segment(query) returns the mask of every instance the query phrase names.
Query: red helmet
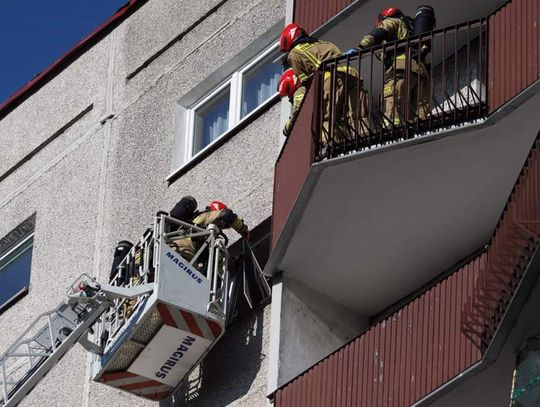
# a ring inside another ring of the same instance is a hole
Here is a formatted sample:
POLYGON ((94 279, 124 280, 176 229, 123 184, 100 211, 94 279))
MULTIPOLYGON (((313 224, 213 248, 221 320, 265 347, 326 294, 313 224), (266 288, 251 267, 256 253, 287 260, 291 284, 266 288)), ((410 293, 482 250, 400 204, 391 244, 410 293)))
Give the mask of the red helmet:
POLYGON ((299 26, 294 23, 291 23, 284 27, 280 37, 280 42, 279 46, 282 51, 286 52, 290 51, 292 45, 297 38, 301 36, 302 30, 299 26))
POLYGON ((385 9, 379 14, 378 18, 377 23, 378 24, 386 18, 390 17, 397 18, 402 17, 403 13, 398 8, 392 7, 390 8, 385 9))
POLYGON ((300 85, 300 81, 291 67, 282 74, 278 81, 278 89, 277 89, 281 97, 287 96, 291 97, 299 86, 300 85))
POLYGON ((219 201, 215 200, 210 203, 209 207, 211 211, 219 211, 227 208, 227 206, 223 203, 219 201))

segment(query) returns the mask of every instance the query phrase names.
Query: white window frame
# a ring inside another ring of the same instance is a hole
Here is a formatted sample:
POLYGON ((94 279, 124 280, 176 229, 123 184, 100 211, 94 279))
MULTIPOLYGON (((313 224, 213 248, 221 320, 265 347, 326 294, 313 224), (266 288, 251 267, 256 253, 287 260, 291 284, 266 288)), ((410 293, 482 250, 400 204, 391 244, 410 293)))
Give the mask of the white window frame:
POLYGON ((278 47, 277 41, 240 69, 234 73, 210 93, 188 109, 186 120, 185 134, 184 165, 195 159, 220 139, 232 131, 238 126, 249 119, 261 109, 268 105, 278 93, 277 91, 265 101, 248 113, 245 117, 241 118, 242 96, 244 80, 244 75, 251 69, 269 56, 277 51, 278 47), (194 154, 193 149, 195 138, 195 115, 197 110, 212 102, 213 99, 228 87, 229 89, 229 118, 228 129, 215 140, 194 154))

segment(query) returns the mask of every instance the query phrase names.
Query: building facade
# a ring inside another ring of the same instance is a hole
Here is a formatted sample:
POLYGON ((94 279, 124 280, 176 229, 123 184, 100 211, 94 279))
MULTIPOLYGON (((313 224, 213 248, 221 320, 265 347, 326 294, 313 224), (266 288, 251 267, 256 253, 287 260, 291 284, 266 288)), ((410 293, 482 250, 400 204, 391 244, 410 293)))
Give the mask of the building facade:
MULTIPOLYGON (((539 6, 537 0, 395 2, 409 16, 423 3, 434 7, 438 28, 414 38, 361 51, 326 64, 314 76, 290 137, 285 141, 280 132, 290 108, 287 100, 280 102, 274 90, 281 71, 277 41, 284 24, 292 21, 345 50, 356 46, 386 4, 380 1, 238 0, 202 1, 131 0, 102 26, 0 106, 0 328, 0 349, 6 348, 39 313, 56 305, 72 282, 83 272, 103 281, 108 278, 114 248, 120 239, 137 240, 159 210, 168 211, 182 195, 193 194, 202 206, 217 198, 230 205, 251 227, 253 245, 272 283, 272 301, 239 313, 224 336, 174 396, 158 404, 166 406, 421 406, 486 406, 533 405, 535 369, 521 369, 533 363, 540 327, 534 317, 540 292, 536 284, 540 202, 536 196, 539 153, 539 6), (427 118, 415 116, 414 71, 406 68, 406 109, 401 125, 389 125, 382 105, 386 56, 404 52, 410 60, 422 44, 430 50, 425 58, 429 102, 427 118), (348 142, 339 144, 335 136, 342 115, 332 96, 328 105, 323 104, 323 84, 344 65, 359 70, 367 99, 361 126, 350 129, 348 142), (319 135, 326 130, 328 142, 324 146, 319 135), (330 109, 326 124, 323 110, 330 109)), ((157 404, 91 381, 93 359, 78 345, 67 354, 24 400, 21 405, 104 406, 157 404)))
MULTIPOLYGON (((28 294, 12 301, 0 316, 2 331, 0 348, 5 349, 39 313, 52 308, 64 298, 64 292, 82 272, 104 281, 108 279, 114 248, 119 240, 137 241, 159 210, 170 210, 183 194, 194 195, 202 207, 219 198, 240 215, 263 243, 268 235, 267 219, 271 216, 273 168, 280 144, 280 107, 274 91, 281 67, 272 63, 286 12, 283 1, 214 1, 202 2, 152 1, 131 1, 89 37, 1 106, 0 134, 2 155, 0 235, 3 255, 15 249, 24 254, 31 250, 31 264, 28 279, 5 294, 2 306, 24 286, 28 294), (31 249, 21 243, 30 236, 31 249), (188 128, 188 117, 195 122, 188 128)), ((188 388, 163 405, 212 405, 263 405, 266 401, 266 351, 269 334, 269 308, 265 308, 237 322, 208 359, 207 366, 193 374, 188 388)), ((81 406, 155 405, 151 402, 91 381, 91 359, 80 346, 75 346, 25 400, 22 405, 81 406)), ((239 238, 231 233, 231 242, 239 238)))

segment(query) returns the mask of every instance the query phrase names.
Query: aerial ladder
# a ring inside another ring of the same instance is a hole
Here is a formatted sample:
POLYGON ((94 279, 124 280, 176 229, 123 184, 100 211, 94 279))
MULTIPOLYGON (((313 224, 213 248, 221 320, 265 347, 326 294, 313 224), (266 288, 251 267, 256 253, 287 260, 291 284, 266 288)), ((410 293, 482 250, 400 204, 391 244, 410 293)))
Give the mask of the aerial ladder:
MULTIPOLYGON (((66 300, 50 311, 40 314, 0 357, 0 407, 15 407, 77 342, 94 355, 93 380, 151 400, 163 400, 171 395, 221 338, 232 316, 231 308, 242 279, 246 282, 246 269, 239 275, 232 276, 228 269, 227 237, 213 224, 204 229, 171 217, 162 211, 155 216, 153 226, 146 231, 139 242, 131 248, 110 277, 108 284, 101 284, 86 274, 81 275, 66 292, 66 300), (175 243, 182 239, 198 239, 202 244, 193 258, 188 260, 177 252, 175 243)), ((256 272, 255 279, 263 299, 269 298, 270 289, 253 253, 248 245, 247 255, 256 272)), ((250 306, 252 301, 248 290, 244 287, 244 293, 250 306)))

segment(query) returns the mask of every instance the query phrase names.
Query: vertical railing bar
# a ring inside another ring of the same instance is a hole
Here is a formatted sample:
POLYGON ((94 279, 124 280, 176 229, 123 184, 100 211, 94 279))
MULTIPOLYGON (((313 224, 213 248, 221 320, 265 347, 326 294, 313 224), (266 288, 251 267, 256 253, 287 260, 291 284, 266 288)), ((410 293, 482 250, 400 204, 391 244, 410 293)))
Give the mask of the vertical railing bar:
POLYGON ((466 83, 467 87, 466 110, 466 120, 469 120, 470 116, 469 114, 470 98, 470 92, 469 90, 471 86, 471 74, 470 53, 470 49, 471 45, 470 40, 470 24, 471 23, 467 22, 467 55, 466 59, 467 63, 466 68, 467 74, 466 83))
POLYGON ((458 80, 459 80, 458 75, 458 35, 459 33, 457 25, 455 26, 454 39, 454 102, 455 108, 453 117, 454 123, 452 124, 457 124, 458 106, 458 91, 459 87, 458 80))
MULTIPOLYGON (((417 71, 416 92, 417 96, 415 112, 416 118, 416 135, 420 135, 420 119, 421 121, 420 112, 421 114, 420 105, 420 99, 421 101, 420 94, 424 91, 420 73, 421 69, 421 62, 423 66, 421 59, 421 43, 422 35, 420 35, 417 40, 417 64, 418 68, 417 71)), ((425 106, 422 107, 425 109, 425 106)), ((425 64, 424 67, 425 69, 425 64)))
POLYGON ((393 103, 390 121, 391 123, 391 140, 394 141, 395 139, 395 130, 396 106, 396 86, 397 74, 396 70, 397 66, 397 41, 393 41, 393 67, 392 71, 393 79, 393 103))
POLYGON ((446 121, 445 118, 445 105, 444 101, 446 96, 446 38, 447 32, 446 27, 443 31, 442 46, 443 50, 442 63, 442 74, 441 93, 443 102, 442 105, 442 115, 441 119, 442 121, 441 125, 444 126, 446 121))
POLYGON ((363 84, 361 72, 361 63, 362 55, 360 51, 357 56, 358 61, 357 76, 357 82, 356 86, 357 92, 356 111, 353 117, 356 117, 357 123, 353 123, 357 126, 356 140, 355 148, 357 152, 360 147, 362 141, 361 139, 364 132, 363 129, 364 124, 362 115, 366 113, 362 111, 363 93, 363 84))
MULTIPOLYGON (((330 130, 330 138, 328 141, 328 145, 327 150, 330 150, 331 157, 335 157, 336 143, 336 131, 335 127, 336 115, 336 105, 335 107, 336 100, 337 78, 337 71, 336 67, 337 63, 334 61, 332 64, 331 73, 330 102, 329 120, 330 130)), ((326 76, 326 70, 322 75, 326 76)))
MULTIPOLYGON (((323 114, 324 92, 324 72, 327 70, 326 63, 323 62, 322 69, 317 74, 317 82, 318 86, 317 93, 318 91, 317 105, 317 115, 318 127, 316 137, 316 144, 319 154, 322 160, 323 156, 322 146, 323 134, 328 140, 329 134, 324 135, 325 130, 323 124, 323 114)), ((327 148, 326 155, 328 152, 327 148)))
POLYGON ((409 139, 409 128, 408 121, 410 116, 410 112, 412 105, 412 100, 411 96, 412 88, 412 82, 411 78, 412 72, 412 56, 410 44, 410 37, 407 37, 405 41, 405 48, 404 52, 405 58, 405 99, 404 108, 397 111, 404 116, 400 119, 400 123, 402 130, 402 139, 409 139))
POLYGON ((434 72, 433 62, 434 46, 435 42, 434 41, 434 35, 433 30, 430 35, 430 74, 429 105, 428 103, 429 109, 428 111, 429 117, 428 127, 430 131, 433 126, 433 116, 432 111, 433 111, 434 83, 434 76, 433 78, 434 72))
MULTIPOLYGON (((345 136, 345 140, 343 140, 344 146, 343 144, 343 149, 344 153, 347 149, 347 145, 349 136, 349 131, 353 131, 353 129, 348 130, 349 124, 348 110, 349 90, 349 60, 350 56, 348 54, 346 57, 346 69, 344 73, 345 80, 344 83, 344 97, 343 102, 341 107, 342 113, 341 111, 341 116, 345 123, 346 132, 344 136, 345 136)), ((339 70, 336 70, 336 76, 340 74, 339 70)))
POLYGON ((482 105, 484 101, 482 99, 482 86, 484 86, 485 92, 486 102, 487 100, 487 83, 484 84, 484 80, 482 73, 482 59, 483 55, 482 50, 482 38, 484 31, 484 25, 480 23, 480 30, 478 38, 478 70, 477 74, 478 78, 478 82, 480 85, 480 89, 478 89, 479 102, 478 105, 478 117, 482 116, 482 105))
POLYGON ((482 75, 484 78, 485 100, 485 107, 484 109, 488 110, 489 85, 488 87, 489 75, 488 69, 489 65, 488 63, 489 59, 489 46, 488 42, 489 28, 488 20, 484 18, 484 25, 485 29, 481 31, 484 33, 483 38, 484 51, 481 55, 484 57, 483 62, 484 67, 482 70, 482 75))
MULTIPOLYGON (((373 115, 374 114, 373 109, 373 80, 374 66, 373 68, 374 60, 374 52, 373 47, 370 51, 370 73, 369 96, 369 103, 368 110, 369 116, 368 114, 369 120, 369 128, 368 145, 371 149, 371 128, 374 127, 376 132, 380 133, 376 128, 376 123, 372 123, 373 115)), ((384 76, 383 81, 384 83, 384 76)))

